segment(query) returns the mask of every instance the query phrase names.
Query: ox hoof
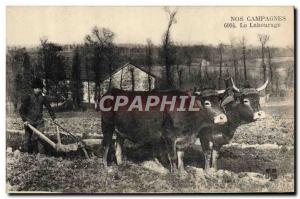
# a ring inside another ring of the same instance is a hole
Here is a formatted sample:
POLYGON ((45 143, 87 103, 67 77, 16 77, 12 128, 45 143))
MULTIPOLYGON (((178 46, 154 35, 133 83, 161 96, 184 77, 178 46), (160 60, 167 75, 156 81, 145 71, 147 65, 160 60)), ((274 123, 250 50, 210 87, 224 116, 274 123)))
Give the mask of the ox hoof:
POLYGON ((110 166, 111 167, 106 167, 107 174, 108 173, 112 173, 113 172, 113 168, 110 166))
POLYGON ((206 173, 214 173, 218 171, 214 168, 213 167, 205 169, 206 173))
POLYGON ((122 161, 118 161, 120 162, 116 162, 117 166, 125 165, 124 164, 124 162, 122 161))
POLYGON ((105 161, 102 162, 104 168, 107 168, 108 167, 108 163, 105 161))
POLYGON ((181 177, 187 177, 188 176, 188 172, 186 170, 182 169, 180 170, 178 171, 180 172, 178 172, 181 177))

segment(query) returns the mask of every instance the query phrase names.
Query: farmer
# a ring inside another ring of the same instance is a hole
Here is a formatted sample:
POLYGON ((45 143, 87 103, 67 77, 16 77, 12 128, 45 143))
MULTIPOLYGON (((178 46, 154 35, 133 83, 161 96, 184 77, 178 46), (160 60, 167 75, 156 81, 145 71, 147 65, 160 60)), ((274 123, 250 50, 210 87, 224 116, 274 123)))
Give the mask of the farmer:
POLYGON ((38 130, 43 133, 44 129, 43 109, 43 105, 45 105, 50 115, 53 120, 55 119, 55 115, 46 97, 42 94, 43 84, 40 79, 34 79, 31 86, 34 92, 26 95, 22 100, 21 106, 19 110, 20 115, 24 123, 25 133, 25 144, 24 148, 26 152, 31 153, 38 151, 38 153, 45 153, 44 144, 42 140, 35 134, 32 131, 28 126, 29 123, 38 130))

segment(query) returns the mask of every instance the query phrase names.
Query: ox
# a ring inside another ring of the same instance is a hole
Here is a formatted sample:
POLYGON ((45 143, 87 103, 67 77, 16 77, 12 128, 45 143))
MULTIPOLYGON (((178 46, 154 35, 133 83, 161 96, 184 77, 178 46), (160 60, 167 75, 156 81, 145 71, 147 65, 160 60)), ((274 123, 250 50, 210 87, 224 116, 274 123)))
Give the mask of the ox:
MULTIPOLYGON (((151 109, 150 111, 114 111, 114 110, 102 113, 102 130, 104 137, 103 141, 105 149, 104 148, 103 162, 106 167, 107 165, 107 155, 112 142, 113 133, 116 132, 117 137, 116 142, 116 156, 117 164, 122 164, 122 144, 125 138, 141 146, 149 144, 155 147, 163 147, 166 151, 170 162, 171 172, 178 170, 184 172, 183 156, 185 148, 195 142, 197 138, 198 132, 205 128, 219 124, 223 124, 227 122, 226 116, 220 107, 220 98, 224 91, 206 90, 198 94, 196 98, 194 94, 178 91, 153 91, 149 92, 135 91, 124 91, 117 89, 113 89, 103 96, 115 96, 110 99, 115 99, 121 95, 125 95, 131 98, 134 96, 141 96, 142 99, 149 96, 169 96, 173 99, 174 95, 178 97, 187 96, 187 106, 199 107, 199 111, 174 111, 169 108, 164 109, 164 111, 160 111, 159 104, 151 109), (190 99, 194 96, 196 100, 194 102, 190 99)), ((106 106, 114 106, 116 102, 115 100, 111 100, 106 106)), ((175 107, 179 107, 179 103, 175 103, 175 107)))
POLYGON ((198 136, 200 139, 201 145, 204 153, 205 159, 205 169, 212 168, 217 169, 217 160, 220 150, 222 146, 229 143, 233 136, 236 130, 240 125, 253 122, 257 120, 265 117, 265 112, 261 109, 259 101, 259 92, 265 89, 268 83, 268 80, 260 87, 256 89, 249 87, 241 89, 237 88, 233 82, 232 78, 230 78, 232 86, 227 89, 224 99, 221 104, 228 119, 228 121, 226 124, 212 127, 211 126, 203 129, 200 131, 198 136))

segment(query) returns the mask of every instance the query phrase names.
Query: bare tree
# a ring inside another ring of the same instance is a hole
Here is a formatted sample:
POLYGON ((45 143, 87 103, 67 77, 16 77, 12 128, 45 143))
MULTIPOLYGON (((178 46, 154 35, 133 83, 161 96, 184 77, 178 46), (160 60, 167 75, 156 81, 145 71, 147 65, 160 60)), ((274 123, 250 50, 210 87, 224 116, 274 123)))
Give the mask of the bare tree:
POLYGON ((245 37, 243 36, 240 41, 240 42, 242 49, 243 66, 244 68, 244 78, 247 82, 248 77, 247 79, 247 73, 246 58, 246 42, 247 42, 245 37))
POLYGON ((270 48, 268 47, 267 46, 268 56, 268 61, 270 76, 271 87, 271 91, 273 91, 273 70, 272 57, 272 53, 270 48))
POLYGON ((181 90, 183 82, 182 76, 183 78, 183 71, 182 67, 179 66, 182 65, 184 60, 184 55, 183 51, 181 47, 177 46, 176 55, 176 69, 178 81, 178 86, 181 90))
POLYGON ((205 49, 204 48, 206 47, 202 46, 200 47, 199 56, 199 82, 201 85, 203 77, 201 76, 203 76, 202 73, 202 69, 204 54, 205 49))
POLYGON ((83 99, 83 87, 81 81, 81 76, 80 61, 81 63, 79 52, 79 47, 75 48, 73 57, 72 66, 72 71, 71 82, 70 86, 71 86, 72 95, 73 105, 77 108, 81 106, 81 103, 83 99))
POLYGON ((132 68, 130 69, 131 77, 132 91, 136 90, 135 89, 135 79, 134 72, 134 68, 132 68))
POLYGON ((192 50, 190 46, 187 46, 185 49, 184 53, 185 59, 185 63, 188 67, 188 72, 190 78, 191 76, 191 72, 192 56, 192 52, 191 52, 192 50))
POLYGON ((212 49, 210 48, 208 48, 205 53, 205 57, 206 61, 204 70, 206 81, 206 82, 210 82, 211 80, 211 78, 208 71, 208 66, 211 65, 209 64, 214 62, 214 57, 212 51, 212 49))
POLYGON ((123 84, 122 86, 123 82, 123 70, 124 72, 123 68, 123 66, 121 70, 120 84, 119 86, 122 91, 123 89, 123 84))
POLYGON ((45 81, 46 92, 51 95, 56 96, 56 100, 57 104, 63 93, 58 93, 58 92, 63 90, 61 88, 67 83, 60 84, 65 81, 66 75, 66 70, 65 72, 66 64, 66 60, 64 56, 62 56, 62 52, 63 50, 62 46, 48 41, 47 39, 40 39, 41 43, 40 47, 38 51, 38 61, 40 65, 43 70, 43 74, 45 81))
POLYGON ((146 64, 148 72, 148 89, 150 92, 152 83, 151 81, 151 77, 150 75, 152 71, 153 61, 154 63, 153 58, 153 44, 151 40, 149 39, 147 39, 146 56, 146 64))
POLYGON ((231 44, 231 51, 233 64, 234 70, 234 75, 236 82, 238 79, 238 75, 239 77, 238 70, 238 63, 237 52, 236 43, 235 39, 232 38, 230 42, 231 44))
POLYGON ((111 75, 113 70, 114 50, 114 46, 113 42, 115 34, 109 29, 105 28, 94 27, 92 30, 91 34, 88 34, 85 38, 85 43, 88 47, 93 49, 93 52, 92 67, 94 71, 95 77, 94 82, 95 80, 95 96, 99 94, 100 92, 100 86, 102 77, 105 72, 109 72, 110 76, 109 88, 111 84, 111 75))
POLYGON ((168 23, 166 32, 165 32, 163 37, 162 52, 162 59, 165 66, 165 73, 167 86, 165 87, 170 88, 174 87, 173 82, 172 68, 171 68, 175 61, 174 55, 175 49, 175 47, 171 39, 171 33, 170 33, 172 25, 176 23, 177 22, 176 19, 177 10, 172 11, 168 8, 163 9, 167 12, 168 16, 168 23))
MULTIPOLYGON (((31 86, 30 84, 33 78, 32 67, 30 56, 25 48, 14 48, 9 50, 8 49, 6 63, 7 61, 7 68, 6 73, 7 77, 6 82, 7 80, 7 96, 6 94, 8 102, 12 105, 11 110, 11 111, 15 112, 17 109, 20 102, 22 98, 23 97, 30 92, 30 88, 31 86)), ((8 112, 11 113, 13 112, 8 112)))
POLYGON ((265 62, 265 47, 270 38, 270 36, 265 34, 258 34, 258 37, 261 44, 261 56, 262 60, 263 74, 263 79, 265 83, 266 80, 266 76, 267 68, 265 62))
POLYGON ((178 63, 176 66, 176 67, 178 78, 178 85, 181 90, 183 82, 182 79, 183 69, 179 67, 178 63))
POLYGON ((288 90, 289 87, 293 87, 294 79, 294 67, 293 65, 289 65, 288 68, 287 73, 287 77, 285 81, 285 85, 288 90))
POLYGON ((219 80, 218 85, 220 90, 222 83, 222 69, 223 59, 223 55, 224 47, 222 43, 220 43, 218 47, 219 57, 219 80))
POLYGON ((87 90, 88 94, 87 92, 88 96, 88 106, 89 110, 91 107, 91 103, 90 88, 90 80, 91 82, 90 73, 90 67, 88 57, 85 58, 86 62, 85 67, 86 71, 87 83, 87 88, 88 92, 87 90))

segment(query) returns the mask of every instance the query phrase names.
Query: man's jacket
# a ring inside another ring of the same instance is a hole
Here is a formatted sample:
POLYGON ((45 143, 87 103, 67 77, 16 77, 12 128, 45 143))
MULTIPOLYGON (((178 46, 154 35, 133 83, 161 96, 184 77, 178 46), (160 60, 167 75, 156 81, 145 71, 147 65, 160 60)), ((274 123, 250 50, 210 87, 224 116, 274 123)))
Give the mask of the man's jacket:
POLYGON ((41 95, 43 94, 38 95, 32 94, 28 94, 27 96, 22 99, 21 108, 20 106, 19 112, 21 117, 24 122, 27 121, 31 124, 34 125, 38 125, 44 122, 43 119, 43 105, 46 106, 51 117, 53 120, 55 117, 55 115, 46 96, 41 95))

